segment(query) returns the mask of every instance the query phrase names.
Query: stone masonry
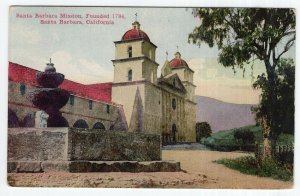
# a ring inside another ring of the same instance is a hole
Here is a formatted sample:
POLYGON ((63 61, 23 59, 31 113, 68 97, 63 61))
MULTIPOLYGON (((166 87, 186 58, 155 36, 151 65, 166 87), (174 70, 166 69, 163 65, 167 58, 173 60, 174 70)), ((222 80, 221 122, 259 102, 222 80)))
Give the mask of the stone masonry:
POLYGON ((10 128, 8 132, 8 172, 39 172, 56 171, 85 172, 104 172, 112 171, 137 172, 174 171, 180 171, 180 162, 161 161, 161 146, 160 135, 154 134, 132 133, 99 130, 95 130, 68 128, 46 128, 42 129, 32 128, 10 128))

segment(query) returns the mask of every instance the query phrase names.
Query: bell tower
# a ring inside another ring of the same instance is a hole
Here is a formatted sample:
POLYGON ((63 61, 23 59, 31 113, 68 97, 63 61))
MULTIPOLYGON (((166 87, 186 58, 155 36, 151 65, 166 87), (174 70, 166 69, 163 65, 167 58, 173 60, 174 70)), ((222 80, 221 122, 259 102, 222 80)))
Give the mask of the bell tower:
POLYGON ((155 62, 155 51, 157 47, 150 40, 148 36, 145 32, 140 29, 141 24, 137 21, 132 23, 132 29, 128 30, 122 37, 121 41, 115 41, 115 58, 116 59, 112 60, 114 67, 114 83, 140 81, 145 80, 153 83, 157 83, 157 71, 158 63, 155 62))
POLYGON ((115 41, 115 59, 112 60, 114 68, 114 77, 112 89, 112 101, 123 105, 125 115, 126 119, 129 124, 129 131, 142 132, 146 130, 144 122, 145 114, 149 105, 146 97, 148 92, 147 87, 157 83, 157 69, 159 64, 155 60, 155 53, 157 46, 152 43, 146 33, 141 30, 141 25, 137 20, 132 23, 132 28, 124 33, 120 41, 115 41))

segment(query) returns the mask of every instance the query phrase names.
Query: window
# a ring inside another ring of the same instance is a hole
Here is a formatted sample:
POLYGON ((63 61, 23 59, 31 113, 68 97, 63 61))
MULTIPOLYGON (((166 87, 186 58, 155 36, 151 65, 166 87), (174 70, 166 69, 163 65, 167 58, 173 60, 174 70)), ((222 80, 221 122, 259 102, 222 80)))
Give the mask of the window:
POLYGON ((131 58, 132 56, 132 47, 130 46, 129 45, 128 49, 127 53, 128 51, 128 57, 131 58))
POLYGON ((132 81, 132 71, 131 68, 128 72, 128 81, 132 81))
POLYGON ((69 101, 70 105, 72 105, 73 107, 74 103, 74 96, 72 95, 70 95, 69 101))
POLYGON ((92 110, 93 106, 93 101, 91 100, 89 100, 89 109, 92 110))
POLYGON ((174 78, 173 81, 173 86, 176 86, 176 82, 174 78))
POLYGON ((109 113, 110 113, 110 105, 106 105, 106 112, 109 113))
POLYGON ((176 107, 176 99, 174 97, 172 100, 172 107, 175 111, 176 107))
POLYGON ((25 84, 21 84, 20 87, 20 94, 23 96, 24 95, 26 91, 26 87, 25 84))

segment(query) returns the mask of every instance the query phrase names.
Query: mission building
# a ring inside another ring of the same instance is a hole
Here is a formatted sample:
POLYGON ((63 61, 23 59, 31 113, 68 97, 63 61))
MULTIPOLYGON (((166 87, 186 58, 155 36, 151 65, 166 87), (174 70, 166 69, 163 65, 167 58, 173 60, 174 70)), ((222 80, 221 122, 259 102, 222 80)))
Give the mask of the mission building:
MULTIPOLYGON (((186 61, 182 59, 181 54, 177 51, 174 58, 170 61, 166 60, 163 66, 159 78, 157 75, 158 64, 155 59, 156 51, 157 46, 151 41, 147 34, 140 29, 140 23, 136 20, 132 25, 132 29, 128 30, 122 37, 120 41, 115 41, 115 58, 112 62, 114 67, 114 80, 110 83, 102 83, 86 85, 78 83, 66 79, 60 87, 72 93, 68 104, 61 109, 63 115, 67 120, 70 127, 93 128, 134 132, 140 132, 161 134, 163 142, 196 142, 196 132, 195 128, 196 120, 195 86, 193 83, 193 75, 194 71, 190 69, 186 61)), ((29 127, 34 126, 34 117, 35 113, 38 109, 27 99, 31 89, 39 87, 35 81, 35 76, 38 71, 15 63, 9 62, 9 127, 29 127)))

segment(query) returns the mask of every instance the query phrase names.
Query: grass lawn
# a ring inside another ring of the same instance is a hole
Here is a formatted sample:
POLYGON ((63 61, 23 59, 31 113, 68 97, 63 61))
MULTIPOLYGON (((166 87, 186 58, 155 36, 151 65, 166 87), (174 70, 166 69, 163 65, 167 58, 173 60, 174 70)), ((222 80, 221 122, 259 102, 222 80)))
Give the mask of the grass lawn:
POLYGON ((265 160, 260 164, 257 163, 255 157, 249 156, 245 156, 247 157, 242 157, 234 159, 223 159, 215 161, 214 162, 221 164, 223 164, 229 168, 234 169, 246 174, 254 175, 262 177, 270 177, 274 179, 285 181, 289 181, 293 179, 293 168, 290 166, 286 164, 281 165, 281 164, 276 163, 273 159, 265 160))

